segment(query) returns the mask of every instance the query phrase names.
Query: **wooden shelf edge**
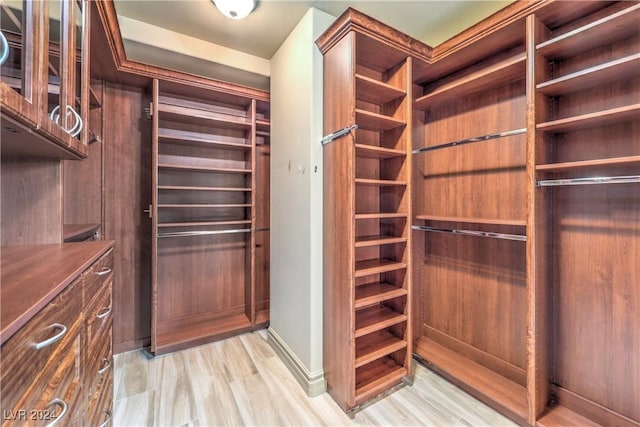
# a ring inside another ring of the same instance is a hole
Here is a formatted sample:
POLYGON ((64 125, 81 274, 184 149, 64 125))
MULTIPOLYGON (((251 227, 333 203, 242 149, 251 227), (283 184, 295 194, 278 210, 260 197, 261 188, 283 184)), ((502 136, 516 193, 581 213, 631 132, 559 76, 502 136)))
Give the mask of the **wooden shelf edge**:
MULTIPOLYGON (((379 334, 373 339, 369 339, 365 345, 358 349, 358 344, 356 344, 356 352, 355 367, 356 369, 383 357, 385 357, 395 352, 407 348, 407 342, 399 338, 394 336, 390 333, 382 333, 384 334, 379 334)), ((368 338, 364 337, 360 340, 368 338)))
POLYGON ((561 405, 555 405, 548 408, 542 416, 536 421, 536 426, 541 427, 559 427, 570 426, 593 427, 600 427, 600 424, 596 423, 581 415, 561 405))
POLYGON ((626 106, 570 117, 537 124, 536 127, 539 131, 558 132, 574 130, 586 128, 589 126, 597 126, 610 124, 630 119, 636 116, 640 115, 640 103, 626 106))
POLYGON ((408 154, 404 151, 399 149, 393 149, 389 148, 370 145, 360 143, 356 143, 355 146, 356 151, 356 155, 360 157, 371 158, 378 158, 382 159, 396 157, 405 156, 408 154))
POLYGON ((359 405, 372 398, 381 394, 391 388, 401 383, 403 378, 408 375, 408 371, 404 366, 397 365, 395 368, 391 369, 384 375, 377 378, 373 381, 364 384, 357 388, 355 392, 355 406, 359 405))
POLYGON ((407 237, 397 236, 386 236, 382 235, 380 236, 368 236, 356 238, 355 247, 357 248, 364 247, 379 246, 383 245, 392 244, 407 243, 407 237))
POLYGON ((415 220, 461 223, 476 224, 499 225, 510 226, 526 226, 526 220, 510 220, 502 219, 480 218, 459 217, 447 216, 423 215, 417 215, 415 220))
POLYGON ((407 295, 408 291, 404 288, 400 288, 390 284, 376 282, 357 286, 355 291, 356 295, 354 307, 357 310, 370 305, 407 295))
POLYGON ((408 265, 406 263, 391 261, 387 261, 380 259, 370 260, 361 261, 356 263, 355 277, 362 277, 379 273, 387 272, 397 270, 405 269, 408 265))
POLYGON ((520 423, 526 423, 528 413, 527 402, 527 389, 481 365, 444 347, 425 337, 419 337, 414 348, 414 355, 422 363, 456 385, 462 388, 478 399, 488 404, 508 417, 520 423))
POLYGON ((96 233, 100 229, 100 224, 63 224, 63 240, 66 244, 66 242, 82 241, 96 233))
POLYGON ((640 163, 640 155, 636 156, 631 156, 614 158, 567 162, 547 164, 536 165, 535 169, 538 171, 552 172, 586 168, 590 167, 607 166, 632 166, 640 163))
POLYGON ((194 166, 173 164, 159 163, 158 165, 158 169, 187 170, 185 171, 198 171, 216 173, 229 173, 248 174, 253 173, 251 169, 220 168, 218 167, 194 166))

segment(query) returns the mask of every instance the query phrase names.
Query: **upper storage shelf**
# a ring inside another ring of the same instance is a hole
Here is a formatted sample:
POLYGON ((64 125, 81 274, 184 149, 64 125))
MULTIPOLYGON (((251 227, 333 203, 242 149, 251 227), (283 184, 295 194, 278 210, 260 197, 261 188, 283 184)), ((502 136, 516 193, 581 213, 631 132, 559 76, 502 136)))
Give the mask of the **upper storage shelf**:
POLYGON ((400 89, 391 85, 362 75, 356 74, 356 94, 357 98, 363 101, 378 105, 390 102, 406 95, 406 91, 400 89))

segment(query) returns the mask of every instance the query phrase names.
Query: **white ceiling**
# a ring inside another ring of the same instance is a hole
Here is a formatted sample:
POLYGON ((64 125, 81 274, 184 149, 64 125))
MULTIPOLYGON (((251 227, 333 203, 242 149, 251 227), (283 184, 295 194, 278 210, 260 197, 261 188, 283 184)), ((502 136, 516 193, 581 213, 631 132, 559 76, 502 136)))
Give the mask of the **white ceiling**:
MULTIPOLYGON (((116 10, 120 18, 128 57, 134 60, 205 75, 210 74, 206 58, 200 57, 190 64, 189 54, 175 52, 175 47, 149 42, 150 48, 145 47, 144 35, 127 41, 127 32, 123 28, 123 20, 129 28, 138 21, 152 26, 138 25, 152 31, 154 27, 187 36, 186 40, 197 39, 267 60, 271 58, 295 26, 311 6, 337 17, 348 8, 352 7, 407 34, 433 47, 509 4, 510 0, 421 1, 363 0, 348 1, 326 0, 307 1, 303 0, 260 0, 254 12, 244 20, 232 20, 223 16, 209 0, 115 0, 116 10)), ((239 81, 235 83, 256 86, 265 85, 239 81)), ((160 37, 160 33, 149 31, 150 37, 160 37)), ((234 75, 228 69, 225 75, 234 75)))

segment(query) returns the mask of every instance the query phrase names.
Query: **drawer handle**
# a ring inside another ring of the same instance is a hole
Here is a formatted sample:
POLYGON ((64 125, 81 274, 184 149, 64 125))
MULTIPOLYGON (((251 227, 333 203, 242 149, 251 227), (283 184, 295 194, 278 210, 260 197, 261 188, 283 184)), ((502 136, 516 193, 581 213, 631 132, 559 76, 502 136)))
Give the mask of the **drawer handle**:
POLYGON ((97 427, 106 427, 109 423, 110 422, 112 417, 112 413, 111 410, 106 410, 102 412, 107 415, 107 417, 105 421, 97 427))
POLYGON ((49 327, 52 329, 60 329, 60 332, 54 336, 50 338, 35 344, 36 351, 53 344, 63 338, 67 331, 67 328, 64 324, 55 323, 49 327))
POLYGON ((102 375, 103 374, 110 368, 111 364, 111 363, 110 359, 104 358, 102 360, 102 367, 98 370, 98 374, 102 375))
POLYGON ((97 315, 97 319, 102 319, 106 317, 112 312, 112 308, 110 307, 104 307, 103 310, 103 312, 97 315))
POLYGON ((45 426, 47 427, 51 427, 55 425, 60 421, 66 416, 68 407, 66 402, 63 400, 58 398, 54 398, 47 406, 47 407, 56 406, 60 406, 62 409, 61 413, 50 423, 45 426))
POLYGON ((111 273, 112 269, 111 268, 107 268, 99 272, 94 273, 98 276, 103 276, 108 274, 111 273))
POLYGON ((2 52, 0 55, 0 65, 2 65, 5 63, 9 56, 10 50, 8 42, 6 38, 2 32, 0 30, 0 44, 2 47, 2 52))

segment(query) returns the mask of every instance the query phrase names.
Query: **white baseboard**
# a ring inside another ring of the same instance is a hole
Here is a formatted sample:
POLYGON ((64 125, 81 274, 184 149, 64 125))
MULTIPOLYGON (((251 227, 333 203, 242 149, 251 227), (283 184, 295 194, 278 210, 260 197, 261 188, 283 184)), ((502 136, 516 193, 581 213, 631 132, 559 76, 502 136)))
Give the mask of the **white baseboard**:
POLYGON ((267 331, 268 335, 267 340, 275 352, 295 378, 309 397, 314 397, 326 392, 326 383, 324 377, 324 373, 322 369, 311 373, 290 348, 270 326, 267 331))

